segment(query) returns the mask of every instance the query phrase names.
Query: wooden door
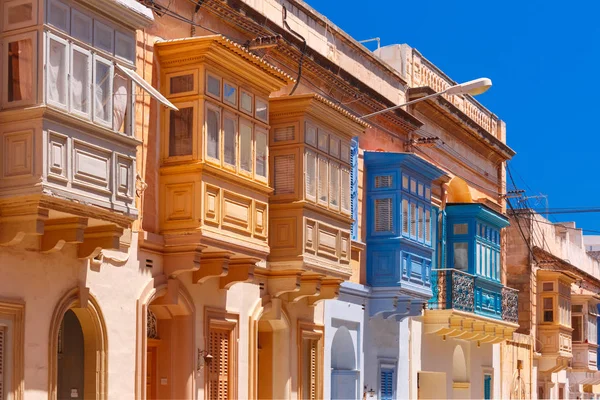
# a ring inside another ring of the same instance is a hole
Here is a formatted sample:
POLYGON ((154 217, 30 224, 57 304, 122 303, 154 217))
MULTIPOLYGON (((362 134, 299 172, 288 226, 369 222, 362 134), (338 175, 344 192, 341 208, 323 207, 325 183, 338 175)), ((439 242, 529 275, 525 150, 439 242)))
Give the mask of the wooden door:
POLYGON ((157 399, 156 387, 157 365, 157 347, 149 344, 147 348, 147 364, 146 387, 146 400, 153 400, 157 399))

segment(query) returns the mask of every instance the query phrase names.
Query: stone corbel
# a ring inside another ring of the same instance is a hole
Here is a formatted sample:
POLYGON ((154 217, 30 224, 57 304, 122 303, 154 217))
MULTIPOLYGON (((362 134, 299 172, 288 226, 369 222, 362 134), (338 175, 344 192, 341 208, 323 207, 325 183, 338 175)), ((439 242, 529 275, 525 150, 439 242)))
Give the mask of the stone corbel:
POLYGON ((247 282, 252 282, 254 279, 254 271, 256 267, 256 263, 260 261, 259 259, 251 258, 247 258, 243 259, 234 259, 229 261, 229 267, 227 275, 220 277, 220 288, 227 290, 236 283, 247 282))
POLYGON ((40 251, 45 252, 49 252, 60 251, 66 243, 82 243, 84 240, 84 233, 88 223, 88 218, 73 217, 69 218, 47 220, 44 227, 44 234, 41 236, 40 251))
POLYGON ((202 260, 202 253, 206 247, 198 245, 191 246, 182 248, 167 248, 164 253, 163 260, 163 273, 169 277, 175 277, 181 273, 190 271, 195 272, 200 269, 202 260))
POLYGON ((42 235, 44 232, 44 225, 49 215, 49 210, 33 206, 25 207, 13 207, 2 210, 0 216, 0 245, 5 246, 9 246, 18 244, 28 235, 42 235))
POLYGON ((408 317, 420 316, 422 312, 423 308, 423 301, 414 301, 408 300, 407 304, 405 299, 404 305, 400 305, 400 301, 396 311, 392 312, 385 312, 382 314, 384 319, 389 319, 393 318, 399 322, 408 317))
POLYGON ((194 283, 203 283, 211 278, 222 277, 226 276, 229 270, 229 265, 231 257, 234 254, 230 252, 216 252, 212 253, 206 253, 202 255, 199 269, 193 272, 192 278, 194 283))
POLYGON ((277 298, 287 293, 299 291, 301 286, 301 271, 287 271, 283 272, 272 272, 267 276, 266 291, 272 298, 277 298))
POLYGON ((330 281, 322 281, 321 286, 320 294, 316 296, 308 297, 308 306, 315 306, 321 301, 326 300, 335 299, 339 296, 340 288, 342 281, 338 280, 334 280, 330 281))
POLYGON ((287 298, 288 302, 298 302, 302 299, 308 297, 319 296, 321 292, 322 278, 317 276, 313 276, 311 277, 305 277, 301 278, 300 288, 298 291, 287 293, 287 298))
POLYGON ((179 287, 180 283, 178 279, 167 279, 166 283, 167 285, 167 289, 166 293, 162 296, 154 300, 153 303, 155 305, 178 305, 179 287))
POLYGON ((85 228, 83 242, 78 245, 78 258, 83 259, 92 259, 98 256, 103 249, 119 249, 119 241, 124 229, 115 225, 114 225, 105 225, 99 226, 85 228))

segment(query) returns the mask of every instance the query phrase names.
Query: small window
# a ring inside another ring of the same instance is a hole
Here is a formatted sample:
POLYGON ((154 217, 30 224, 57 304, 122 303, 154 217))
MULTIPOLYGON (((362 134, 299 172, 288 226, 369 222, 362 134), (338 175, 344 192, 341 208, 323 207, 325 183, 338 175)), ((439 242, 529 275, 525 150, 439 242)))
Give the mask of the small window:
POLYGON ((135 43, 133 34, 127 35, 121 32, 117 31, 115 34, 115 56, 122 59, 126 60, 132 63, 135 63, 135 43))
POLYGON ((409 188, 409 180, 408 176, 404 175, 402 177, 402 187, 404 190, 408 190, 409 188))
POLYGON ((454 266, 455 269, 466 270, 468 269, 468 243, 460 242, 453 244, 454 266))
POLYGON ((392 186, 392 176, 390 175, 380 175, 375 177, 375 188, 379 189, 382 188, 388 188, 392 186))
POLYGON ((326 132, 319 128, 318 133, 318 149, 322 151, 328 153, 329 136, 326 132))
POLYGON ((192 93, 195 91, 194 84, 194 73, 186 74, 172 76, 169 79, 169 94, 174 95, 186 93, 192 93))
POLYGON ((583 305, 579 304, 580 305, 575 305, 575 304, 571 306, 571 309, 573 313, 582 313, 583 311, 583 305))
POLYGON ((240 93, 240 109, 245 112, 251 115, 253 114, 253 95, 250 93, 243 90, 241 90, 240 93))
POLYGON ((239 146, 240 150, 240 169, 249 173, 253 172, 252 171, 252 124, 248 121, 244 120, 240 120, 240 142, 239 146))
POLYGON ((274 142, 278 142, 293 141, 295 138, 295 125, 290 125, 288 126, 281 126, 273 128, 273 138, 274 142))
POLYGON ((112 95, 113 79, 112 64, 107 60, 95 55, 94 76, 94 120, 107 125, 111 125, 112 121, 112 95))
POLYGON ((267 164, 268 160, 267 147, 267 133, 262 129, 256 129, 255 135, 256 155, 256 164, 255 171, 257 176, 265 178, 267 177, 267 164))
POLYGON ((68 74, 69 63, 68 58, 68 45, 67 41, 52 34, 48 34, 48 43, 47 56, 46 75, 47 81, 46 92, 47 102, 64 108, 67 108, 68 74))
POLYGON ((224 82, 223 89, 223 98, 224 102, 228 103, 236 108, 237 104, 238 92, 236 86, 230 83, 226 82, 224 82))
POLYGON ((207 107, 206 112, 206 153, 208 157, 218 160, 220 159, 220 111, 211 107, 207 107))
POLYGON ((410 203, 410 236, 412 237, 416 237, 417 231, 417 208, 415 203, 410 203))
POLYGON ((431 191, 430 187, 426 187, 425 190, 425 198, 428 200, 432 199, 431 198, 431 191))
POLYGON ((237 119, 233 116, 225 114, 223 121, 223 131, 224 159, 224 163, 228 164, 234 167, 236 166, 236 147, 237 125, 237 119))
POLYGON ((317 145, 316 140, 317 131, 316 127, 313 126, 307 123, 305 125, 305 142, 310 145, 314 147, 318 146, 317 145))
POLYGON ((392 215, 392 198, 384 198, 382 199, 375 199, 375 232, 388 232, 392 231, 393 226, 392 215))
POLYGON ((90 44, 92 41, 92 32, 93 26, 92 19, 86 15, 72 8, 71 13, 71 36, 86 43, 90 44))
POLYGON ((55 0, 51 0, 48 4, 48 23, 53 26, 69 34, 69 29, 70 17, 69 13, 70 9, 67 5, 59 1, 55 0))
POLYGON ((70 100, 71 110, 76 114, 89 118, 91 109, 91 88, 90 84, 92 79, 92 57, 89 51, 73 44, 71 45, 71 68, 70 91, 70 100))
POLYGON ((410 191, 412 194, 416 194, 417 183, 416 182, 414 179, 410 179, 410 191))
POLYGON ((318 192, 319 202, 327 204, 328 200, 328 163, 327 159, 320 157, 318 159, 318 192))
POLYGON ((316 200, 316 190, 317 186, 316 181, 317 157, 313 152, 307 151, 306 154, 306 161, 305 174, 306 172, 305 181, 305 185, 306 197, 313 200, 316 200))
POLYGON ((341 210, 347 213, 350 213, 351 205, 350 182, 350 170, 343 168, 341 171, 341 210))
POLYGON ((113 54, 114 34, 114 30, 111 28, 101 23, 94 19, 94 47, 107 51, 109 53, 113 54))
POLYGON ((287 155, 274 156, 274 183, 275 195, 294 194, 295 190, 295 158, 294 154, 287 154, 287 155))
POLYGON ((417 193, 419 197, 423 197, 424 193, 424 187, 422 183, 418 183, 418 188, 417 193))
POLYGON ((3 30, 5 31, 23 28, 29 26, 36 24, 36 15, 37 11, 35 5, 34 0, 17 0, 15 1, 5 1, 3 11, 4 18, 3 19, 3 30))
POLYGON ((219 99, 220 99, 221 95, 221 79, 211 74, 207 74, 206 83, 206 90, 207 94, 208 94, 219 99))
POLYGON ((408 200, 404 199, 402 201, 402 233, 408 235, 409 231, 409 204, 408 200))
POLYGON ((329 147, 329 154, 335 158, 339 158, 340 154, 340 140, 332 135, 330 136, 329 147))
POLYGON ((120 74, 115 74, 114 78, 113 95, 113 129, 122 133, 129 133, 129 120, 131 113, 131 83, 127 78, 120 74))
POLYGON ((169 110, 169 157, 192 155, 193 133, 193 129, 194 107, 179 107, 179 111, 169 110))
POLYGON ((544 292, 550 292, 554 291, 554 283, 552 282, 543 282, 542 287, 544 292))
POLYGON ((453 227, 453 234, 456 235, 464 235, 468 233, 468 224, 466 223, 462 223, 460 224, 454 224, 453 227))
POLYGON ((256 105, 256 110, 255 114, 256 118, 264 122, 268 122, 268 103, 264 100, 260 98, 256 97, 255 101, 256 105))
POLYGON ((553 302, 553 298, 551 297, 544 297, 542 301, 543 311, 543 322, 552 322, 554 321, 553 316, 553 309, 554 311, 553 302))
POLYGON ((350 148, 347 144, 343 143, 341 143, 340 148, 340 156, 341 160, 347 163, 350 163, 350 148))
POLYGON ((572 337, 572 341, 575 342, 582 342, 583 340, 583 316, 579 315, 573 315, 571 318, 571 327, 573 328, 572 337))
POLYGON ((8 52, 7 73, 8 81, 6 98, 8 102, 14 102, 29 101, 33 100, 34 80, 34 40, 31 38, 25 38, 9 42, 5 48, 8 52))
POLYGON ((335 209, 339 209, 339 198, 340 194, 339 179, 339 166, 334 163, 330 163, 329 168, 329 188, 330 192, 329 196, 330 206, 335 209))

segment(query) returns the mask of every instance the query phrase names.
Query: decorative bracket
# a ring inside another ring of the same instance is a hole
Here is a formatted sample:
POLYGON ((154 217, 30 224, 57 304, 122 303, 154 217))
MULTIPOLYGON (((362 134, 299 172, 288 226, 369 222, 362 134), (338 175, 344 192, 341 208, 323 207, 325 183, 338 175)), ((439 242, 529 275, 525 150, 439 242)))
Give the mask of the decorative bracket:
POLYGON ((300 289, 297 291, 287 293, 287 298, 288 302, 298 302, 302 299, 308 297, 319 296, 321 292, 322 277, 314 276, 308 277, 301 277, 300 289))
POLYGON ((28 235, 42 235, 44 232, 44 225, 49 215, 49 210, 35 206, 26 206, 22 208, 14 207, 3 209, 0 215, 0 245, 9 246, 18 244, 28 235))
POLYGON ((46 221, 44 228, 44 234, 41 236, 40 251, 45 252, 49 252, 60 251, 66 243, 80 243, 84 242, 84 233, 88 223, 88 218, 73 217, 71 218, 55 219, 46 221))
POLYGON ((324 280, 322 281, 319 295, 310 297, 308 298, 308 302, 309 306, 315 306, 321 301, 325 300, 336 299, 339 295, 340 290, 341 280, 324 280))
POLYGON ((201 266, 202 253, 206 246, 193 245, 193 246, 167 248, 164 253, 163 262, 163 270, 165 275, 169 277, 175 277, 184 272, 192 271, 194 272, 199 270, 201 266))
POLYGON ((267 277, 267 281, 266 285, 267 291, 273 298, 279 297, 286 293, 299 291, 301 286, 301 271, 287 271, 283 272, 271 272, 267 277))
POLYGON ((251 258, 245 259, 236 259, 230 260, 227 275, 220 277, 220 288, 227 290, 236 283, 245 282, 252 282, 254 279, 254 271, 256 267, 256 263, 260 261, 259 259, 251 258))
POLYGON ((85 228, 83 242, 78 245, 78 258, 83 259, 92 259, 98 256, 102 249, 119 249, 119 240, 123 232, 123 228, 113 225, 105 225, 99 226, 85 228))
POLYGON ((233 253, 229 252, 215 252, 213 253, 206 253, 202 255, 200 262, 200 268, 193 272, 193 276, 192 278, 194 283, 205 283, 208 279, 218 277, 223 277, 227 275, 229 268, 230 259, 233 253))

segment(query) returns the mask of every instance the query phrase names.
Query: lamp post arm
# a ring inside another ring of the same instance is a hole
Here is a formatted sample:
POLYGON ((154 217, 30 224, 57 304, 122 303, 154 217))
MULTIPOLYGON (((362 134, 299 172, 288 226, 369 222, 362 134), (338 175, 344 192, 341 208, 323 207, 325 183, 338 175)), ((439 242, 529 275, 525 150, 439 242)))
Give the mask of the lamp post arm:
POLYGON ((415 103, 435 97, 439 96, 445 93, 448 90, 444 90, 444 91, 425 96, 405 103, 388 108, 369 114, 365 115, 360 118, 364 119, 369 118, 373 116, 381 114, 385 112, 391 111, 401 107, 407 106, 415 103))

